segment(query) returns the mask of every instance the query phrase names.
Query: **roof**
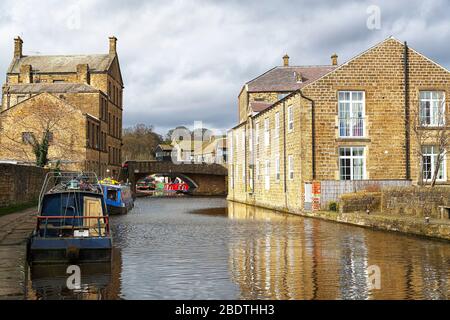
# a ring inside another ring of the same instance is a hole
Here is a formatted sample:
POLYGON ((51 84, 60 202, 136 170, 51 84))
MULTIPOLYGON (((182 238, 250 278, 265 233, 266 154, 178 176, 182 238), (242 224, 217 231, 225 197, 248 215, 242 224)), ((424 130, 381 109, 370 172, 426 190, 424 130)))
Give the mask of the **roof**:
POLYGON ((321 77, 326 74, 334 70, 338 66, 327 65, 329 66, 286 66, 276 67, 270 70, 258 77, 252 80, 247 83, 248 88, 248 92, 279 92, 288 91, 288 92, 297 90, 321 77), (301 81, 298 80, 301 76, 301 81))
POLYGON ((163 151, 171 151, 173 150, 173 146, 166 144, 161 144, 156 147, 159 148, 163 151))
POLYGON ((53 93, 95 93, 99 91, 99 90, 89 85, 81 83, 32 83, 28 84, 10 84, 6 86, 5 90, 10 93, 17 94, 35 94, 44 92, 53 93))
POLYGON ((23 65, 31 65, 33 72, 42 73, 59 73, 76 72, 78 64, 88 64, 91 72, 104 72, 108 70, 115 57, 114 55, 104 54, 97 54, 95 55, 50 55, 28 56, 24 56, 18 59, 14 59, 6 73, 20 73, 20 67, 23 65))
POLYGON ((255 102, 250 102, 250 107, 253 112, 260 112, 266 109, 272 105, 274 103, 269 102, 265 102, 253 101, 255 102))

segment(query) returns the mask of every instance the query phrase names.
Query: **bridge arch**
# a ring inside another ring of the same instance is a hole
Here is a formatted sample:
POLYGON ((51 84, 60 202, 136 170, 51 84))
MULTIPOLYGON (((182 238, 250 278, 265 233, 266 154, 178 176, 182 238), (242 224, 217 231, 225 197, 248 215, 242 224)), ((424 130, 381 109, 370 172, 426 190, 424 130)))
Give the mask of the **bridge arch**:
POLYGON ((152 174, 163 174, 171 176, 178 176, 186 181, 190 187, 195 187, 193 191, 194 195, 227 195, 227 181, 228 171, 225 166, 218 164, 196 164, 188 163, 176 164, 169 161, 157 161, 128 161, 124 163, 125 170, 123 170, 121 180, 127 180, 131 183, 133 191, 136 192, 136 184, 138 180, 152 174))

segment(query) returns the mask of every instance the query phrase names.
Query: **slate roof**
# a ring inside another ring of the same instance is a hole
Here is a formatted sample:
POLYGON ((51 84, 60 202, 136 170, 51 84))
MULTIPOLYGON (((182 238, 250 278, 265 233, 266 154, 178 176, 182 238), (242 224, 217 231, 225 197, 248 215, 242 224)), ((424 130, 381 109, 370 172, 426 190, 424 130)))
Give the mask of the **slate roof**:
POLYGON ((44 92, 53 93, 95 93, 99 91, 99 90, 89 85, 80 83, 31 83, 29 84, 8 84, 5 89, 7 92, 15 94, 35 94, 44 92))
POLYGON ((268 102, 264 102, 254 101, 255 102, 250 102, 250 107, 253 112, 259 112, 263 111, 272 105, 273 103, 268 102))
POLYGON ((327 65, 329 66, 288 66, 286 67, 282 66, 276 67, 263 74, 247 83, 248 87, 248 92, 278 92, 286 91, 291 92, 300 89, 304 86, 316 80, 326 74, 334 70, 338 66, 327 65), (301 75, 301 82, 298 81, 299 75, 301 75))
POLYGON ((33 72, 40 73, 65 73, 69 72, 71 73, 76 72, 77 65, 82 64, 88 64, 91 72, 103 72, 108 70, 115 56, 107 54, 96 54, 94 55, 54 55, 24 56, 21 58, 13 60, 7 72, 16 74, 20 73, 20 69, 21 65, 31 65, 33 72))

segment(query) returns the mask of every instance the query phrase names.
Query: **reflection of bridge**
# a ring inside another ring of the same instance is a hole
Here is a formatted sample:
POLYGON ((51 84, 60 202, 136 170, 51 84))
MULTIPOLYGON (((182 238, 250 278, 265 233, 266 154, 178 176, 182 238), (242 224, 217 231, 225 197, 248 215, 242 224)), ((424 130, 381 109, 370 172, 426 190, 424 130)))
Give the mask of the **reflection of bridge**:
POLYGON ((228 173, 227 169, 223 165, 215 164, 194 164, 188 163, 176 164, 170 161, 127 161, 124 165, 127 169, 122 179, 124 180, 128 179, 132 185, 133 191, 135 191, 137 181, 151 174, 162 174, 172 176, 177 176, 184 180, 188 184, 190 189, 194 195, 226 195, 227 191, 226 183, 228 173))

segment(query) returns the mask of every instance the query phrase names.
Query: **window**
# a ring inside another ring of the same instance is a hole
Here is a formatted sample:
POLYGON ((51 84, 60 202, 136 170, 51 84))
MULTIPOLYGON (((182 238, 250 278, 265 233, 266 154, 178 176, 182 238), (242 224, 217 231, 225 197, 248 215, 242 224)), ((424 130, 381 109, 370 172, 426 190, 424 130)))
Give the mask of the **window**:
POLYGON ((288 158, 289 177, 289 180, 293 180, 294 178, 294 159, 292 155, 289 155, 288 158))
POLYGON ((258 161, 256 161, 255 171, 256 179, 259 180, 260 178, 260 162, 258 161))
POLYGON ((245 131, 243 131, 242 134, 242 148, 245 149, 246 138, 245 131))
POLYGON ((361 180, 365 178, 365 147, 340 147, 339 150, 340 177, 341 180, 361 180))
POLYGON ((280 121, 279 112, 276 112, 275 117, 275 130, 274 134, 275 138, 278 138, 279 137, 280 121))
POLYGON ((276 181, 279 181, 280 179, 280 157, 277 155, 275 159, 275 173, 276 181))
POLYGON ((420 91, 420 124, 424 126, 441 126, 445 124, 445 96, 444 92, 436 91, 420 91))
POLYGON ((230 179, 230 185, 232 189, 234 189, 234 185, 233 181, 234 171, 233 167, 231 164, 230 170, 231 174, 229 175, 230 179))
POLYGON ((34 140, 34 136, 32 132, 23 132, 22 135, 22 142, 26 144, 32 144, 34 140))
POLYGON ((242 164, 242 180, 245 184, 246 178, 246 168, 244 164, 242 164))
POLYGON ((237 132, 235 137, 236 143, 235 142, 236 147, 236 151, 238 152, 239 148, 239 136, 237 132))
POLYGON ((232 133, 229 133, 229 136, 227 140, 229 141, 229 150, 230 150, 229 154, 229 158, 230 164, 233 160, 233 141, 232 137, 233 137, 232 133))
POLYGON ((438 146, 422 146, 423 166, 423 180, 430 180, 433 178, 437 165, 440 161, 440 166, 436 178, 437 181, 441 181, 446 180, 445 175, 446 177, 445 170, 445 152, 440 154, 438 146))
POLYGON ((339 137, 364 137, 364 124, 365 102, 365 93, 362 91, 341 91, 338 93, 339 123, 339 137))
POLYGON ((270 125, 269 118, 266 118, 264 121, 264 144, 267 148, 270 144, 270 125))
POLYGON ((256 122, 255 125, 255 145, 257 146, 259 143, 259 122, 256 122))
POLYGON ((288 106, 288 132, 292 132, 294 128, 294 121, 293 110, 293 106, 288 106))
POLYGON ((238 181, 239 173, 239 165, 237 164, 235 164, 235 177, 236 181, 238 181))
POLYGON ((265 160, 265 190, 270 190, 270 162, 269 160, 265 160))
POLYGON ((252 152, 253 150, 253 133, 251 129, 249 132, 249 144, 248 142, 249 147, 249 151, 252 152))

